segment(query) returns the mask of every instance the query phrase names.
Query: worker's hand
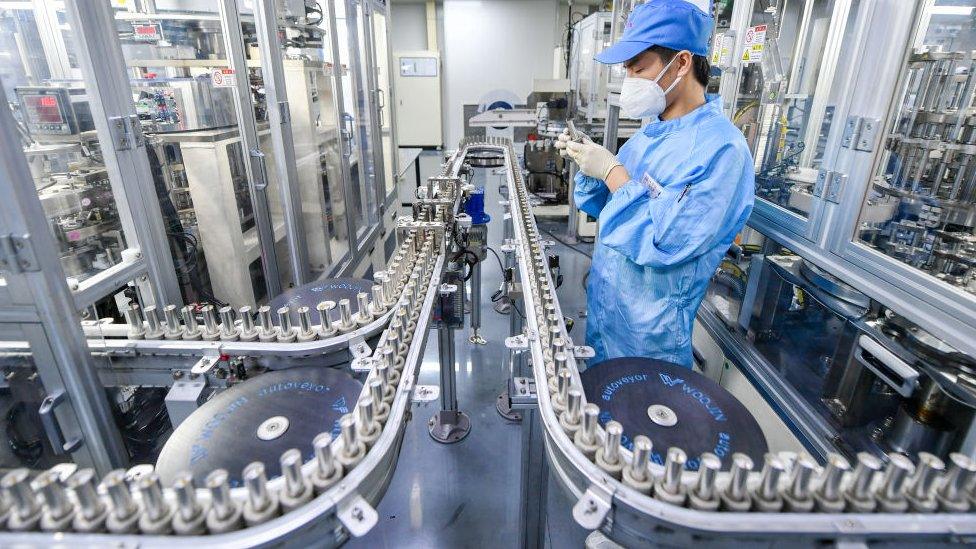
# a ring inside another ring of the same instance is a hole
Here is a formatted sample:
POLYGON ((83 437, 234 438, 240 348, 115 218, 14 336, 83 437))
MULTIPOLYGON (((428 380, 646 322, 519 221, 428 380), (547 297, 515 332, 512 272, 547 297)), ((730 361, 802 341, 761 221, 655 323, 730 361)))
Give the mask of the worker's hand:
POLYGON ((614 154, 605 148, 590 141, 578 142, 569 141, 566 145, 567 155, 577 163, 580 171, 585 175, 606 181, 614 168, 622 165, 614 154))
MULTIPOLYGON (((567 146, 573 139, 568 128, 565 128, 563 132, 558 135, 555 144, 555 146, 563 157, 568 157, 567 146)), ((581 132, 577 132, 583 142, 593 142, 590 138, 581 132)))

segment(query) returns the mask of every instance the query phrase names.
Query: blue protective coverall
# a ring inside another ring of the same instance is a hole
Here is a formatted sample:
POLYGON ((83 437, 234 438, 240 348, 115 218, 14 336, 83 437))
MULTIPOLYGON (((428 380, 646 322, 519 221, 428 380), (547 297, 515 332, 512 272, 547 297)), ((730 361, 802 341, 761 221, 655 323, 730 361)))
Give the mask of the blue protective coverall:
POLYGON ((723 115, 719 96, 708 96, 706 104, 680 118, 648 124, 626 142, 616 155, 632 179, 612 194, 603 180, 577 174, 574 198, 578 208, 599 220, 600 228, 588 281, 587 343, 596 350, 591 365, 615 357, 638 356, 657 358, 692 368, 691 335, 694 319, 712 276, 737 233, 742 229, 754 205, 754 162, 742 133, 723 115))

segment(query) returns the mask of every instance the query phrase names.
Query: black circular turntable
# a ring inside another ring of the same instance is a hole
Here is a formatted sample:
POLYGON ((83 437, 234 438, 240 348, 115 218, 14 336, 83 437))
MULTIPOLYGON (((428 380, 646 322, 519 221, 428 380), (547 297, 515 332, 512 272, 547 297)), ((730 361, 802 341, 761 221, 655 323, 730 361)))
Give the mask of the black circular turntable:
POLYGON ((701 453, 714 453, 727 466, 733 453, 743 453, 751 457, 755 463, 760 463, 768 449, 765 437, 757 421, 741 402, 712 380, 687 368, 661 360, 634 357, 612 359, 590 367, 580 375, 587 401, 600 406, 599 422, 603 425, 613 419, 623 426, 623 446, 631 448, 634 436, 645 435, 653 442, 652 461, 663 464, 669 447, 679 447, 688 454, 687 469, 697 470, 701 453))

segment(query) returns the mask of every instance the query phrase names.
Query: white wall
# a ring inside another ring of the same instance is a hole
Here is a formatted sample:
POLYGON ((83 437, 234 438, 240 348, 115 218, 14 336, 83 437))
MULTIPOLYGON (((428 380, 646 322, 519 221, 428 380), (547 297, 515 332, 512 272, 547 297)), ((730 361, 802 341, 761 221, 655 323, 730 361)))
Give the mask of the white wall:
POLYGON ((392 46, 394 51, 423 50, 427 48, 426 29, 426 12, 424 3, 392 3, 391 8, 391 20, 392 46))
POLYGON ((508 90, 524 100, 531 90, 533 78, 549 78, 552 72, 552 49, 557 40, 556 33, 558 6, 557 0, 444 0, 444 28, 445 40, 442 46, 444 74, 445 146, 451 147, 459 141, 463 134, 462 103, 478 102, 487 92, 497 89, 508 90))

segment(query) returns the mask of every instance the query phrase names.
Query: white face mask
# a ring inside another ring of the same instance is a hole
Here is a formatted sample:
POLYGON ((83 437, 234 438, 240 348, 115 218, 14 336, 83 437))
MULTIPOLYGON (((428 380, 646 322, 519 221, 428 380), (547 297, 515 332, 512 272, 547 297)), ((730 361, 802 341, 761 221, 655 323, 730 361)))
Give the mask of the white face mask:
POLYGON ((651 118, 656 118, 667 108, 666 95, 681 81, 680 75, 665 91, 658 83, 659 81, 677 57, 676 55, 664 68, 654 80, 636 77, 625 77, 621 88, 620 105, 622 113, 625 117, 634 119, 651 118))

